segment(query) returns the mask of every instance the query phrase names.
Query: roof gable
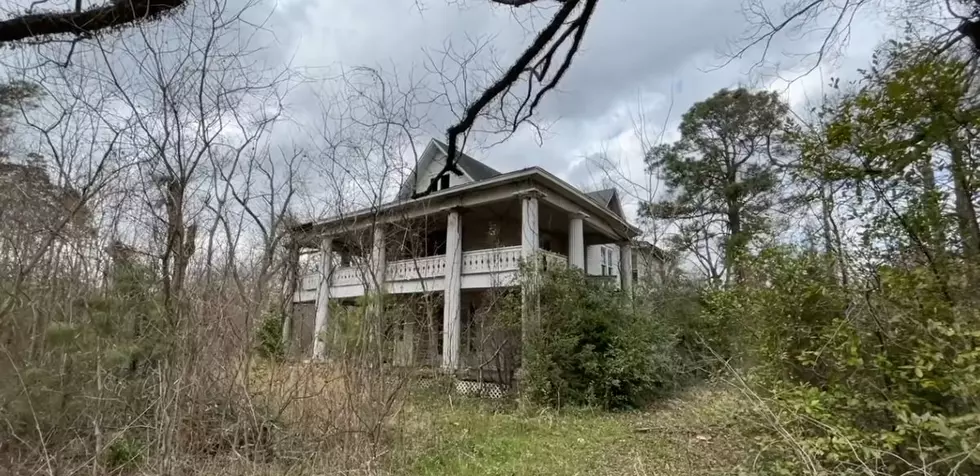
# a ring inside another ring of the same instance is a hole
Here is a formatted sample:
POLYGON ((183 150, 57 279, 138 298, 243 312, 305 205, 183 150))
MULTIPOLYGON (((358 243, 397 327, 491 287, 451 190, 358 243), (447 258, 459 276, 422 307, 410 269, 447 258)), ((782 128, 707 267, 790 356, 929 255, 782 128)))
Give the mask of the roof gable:
MULTIPOLYGON (((420 157, 415 167, 402 184, 396 197, 400 200, 410 199, 414 193, 427 188, 432 180, 436 180, 443 168, 448 152, 448 146, 439 140, 431 139, 420 157)), ((498 171, 464 153, 459 153, 457 157, 456 164, 462 175, 450 171, 450 187, 472 182, 479 182, 502 174, 498 171)))
POLYGON ((614 188, 610 188, 586 193, 587 196, 604 207, 612 211, 619 217, 624 217, 622 208, 617 190, 614 188))

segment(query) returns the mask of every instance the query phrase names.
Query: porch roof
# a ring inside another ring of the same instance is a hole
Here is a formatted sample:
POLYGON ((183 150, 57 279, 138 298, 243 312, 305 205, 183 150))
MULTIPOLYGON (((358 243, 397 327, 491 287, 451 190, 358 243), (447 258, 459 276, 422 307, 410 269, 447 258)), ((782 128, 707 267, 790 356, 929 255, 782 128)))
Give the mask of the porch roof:
POLYGON ((332 229, 371 224, 378 220, 389 221, 434 213, 460 206, 467 206, 463 197, 505 186, 525 182, 532 186, 528 191, 544 189, 556 192, 565 200, 569 201, 590 216, 605 224, 623 239, 631 239, 640 234, 640 230, 612 211, 558 177, 539 167, 535 166, 493 176, 487 179, 468 183, 445 189, 417 199, 400 199, 376 206, 364 208, 350 213, 338 215, 322 220, 315 220, 296 225, 291 229, 294 233, 302 235, 324 233, 330 233, 332 229))

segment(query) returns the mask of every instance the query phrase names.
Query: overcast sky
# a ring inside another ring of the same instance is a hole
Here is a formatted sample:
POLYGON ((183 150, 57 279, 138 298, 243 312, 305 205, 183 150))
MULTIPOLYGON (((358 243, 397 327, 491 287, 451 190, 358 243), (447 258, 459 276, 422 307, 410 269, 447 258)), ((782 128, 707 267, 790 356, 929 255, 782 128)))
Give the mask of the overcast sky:
MULTIPOLYGON (((647 143, 660 139, 675 140, 678 119, 691 105, 723 87, 766 87, 781 90, 793 107, 802 108, 808 97, 818 99, 830 76, 852 77, 857 68, 866 66, 873 48, 892 31, 883 22, 869 16, 856 17, 845 54, 790 85, 772 78, 749 74, 750 66, 760 61, 760 51, 750 51, 744 58, 719 69, 732 42, 745 32, 747 25, 738 0, 603 0, 598 6, 575 61, 559 88, 548 95, 535 120, 548 126, 540 138, 532 128, 522 128, 508 140, 493 147, 466 150, 502 172, 538 165, 578 186, 595 187, 606 177, 589 157, 606 156, 627 179, 642 185, 649 184, 643 173, 642 142, 637 133, 638 119, 647 143)), ((438 57, 449 43, 464 52, 470 40, 487 45, 478 59, 485 65, 492 59, 505 66, 522 51, 531 38, 554 12, 553 2, 538 2, 547 7, 510 8, 484 0, 281 0, 271 3, 255 0, 257 5, 247 17, 251 22, 261 22, 268 35, 266 60, 287 64, 314 80, 295 91, 288 104, 289 114, 301 122, 320 115, 322 105, 311 92, 342 71, 362 65, 377 68, 407 84, 424 75, 426 57, 438 57)), ((780 37, 772 45, 768 59, 780 62, 782 75, 793 76, 802 68, 797 58, 789 54, 815 50, 820 37, 780 37)), ((425 135, 442 138, 454 115, 436 107, 425 124, 425 135)), ((625 182, 618 183, 627 195, 644 194, 625 182)), ((68 0, 52 0, 50 9, 68 5, 68 0)), ((763 0, 771 3, 776 13, 785 0, 763 0)), ((302 135, 293 128, 283 128, 285 135, 302 135)), ((302 137, 283 137, 288 141, 302 141, 302 137)))
MULTIPOLYGON (((855 69, 866 65, 872 49, 890 32, 881 22, 859 17, 845 55, 786 88, 786 83, 748 74, 750 65, 759 60, 759 51, 718 70, 724 50, 745 31, 746 23, 737 0, 606 0, 600 3, 581 50, 566 78, 540 109, 539 121, 550 124, 540 144, 532 128, 524 128, 506 142, 489 149, 470 152, 503 172, 537 164, 577 185, 594 185, 604 177, 587 157, 603 152, 633 180, 643 184, 642 149, 636 133, 637 118, 645 119, 648 140, 657 140, 660 127, 667 124, 667 140, 674 138, 678 118, 689 106, 725 86, 773 87, 785 92, 793 107, 801 107, 809 96, 817 99, 830 76, 852 75, 855 69)), ((442 49, 447 42, 463 46, 467 38, 488 39, 502 63, 515 56, 528 41, 534 27, 540 26, 552 10, 511 9, 482 0, 388 0, 381 2, 330 0, 281 0, 269 24, 276 33, 279 54, 292 59, 294 65, 317 71, 334 71, 338 68, 366 65, 392 71, 405 76, 419 69, 428 54, 442 49)), ((787 76, 801 67, 788 53, 814 50, 818 37, 792 39, 780 37, 774 45, 769 59, 781 60, 787 76)), ((453 116, 436 114, 431 135, 440 135, 453 116)))

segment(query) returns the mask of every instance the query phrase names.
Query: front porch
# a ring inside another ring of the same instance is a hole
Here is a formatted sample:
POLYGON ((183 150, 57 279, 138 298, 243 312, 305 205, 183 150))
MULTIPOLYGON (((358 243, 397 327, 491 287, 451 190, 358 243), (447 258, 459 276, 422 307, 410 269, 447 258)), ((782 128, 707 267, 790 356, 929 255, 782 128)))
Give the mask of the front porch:
MULTIPOLYGON (((353 299, 331 300, 330 320, 318 335, 325 343, 321 359, 342 361, 346 358, 365 358, 392 366, 447 371, 444 361, 454 353, 457 365, 453 370, 457 376, 481 375, 480 380, 502 383, 508 383, 520 365, 521 349, 521 332, 520 305, 514 306, 521 294, 515 289, 464 290, 460 295, 459 348, 447 347, 442 293, 384 295, 381 322, 370 321, 371 303, 353 299), (366 351, 364 345, 369 342, 372 350, 366 351), (378 325, 364 326, 369 321, 378 325)), ((315 303, 302 303, 297 305, 297 313, 310 317, 314 315, 315 303)), ((308 339, 313 339, 312 327, 303 325, 297 331, 308 339)))
MULTIPOLYGON (((338 341, 330 337, 340 303, 364 302, 360 316, 375 322, 399 322, 384 339, 394 339, 391 361, 397 364, 441 367, 443 371, 458 372, 467 369, 499 371, 510 374, 517 364, 509 356, 506 364, 483 362, 500 351, 499 343, 490 351, 473 343, 500 339, 520 349, 523 332, 537 321, 537 306, 523 297, 518 302, 520 318, 508 334, 468 334, 492 321, 493 308, 479 304, 487 294, 524 292, 518 278, 522 269, 542 270, 570 266, 585 270, 587 246, 618 243, 624 267, 629 265, 631 228, 592 200, 570 201, 566 195, 528 180, 451 193, 453 189, 427 197, 307 226, 295 235, 294 246, 306 248, 307 254, 318 261, 311 273, 296 276, 292 301, 313 310, 307 333, 313 359, 323 359, 339 349, 327 349, 338 341), (392 302, 423 296, 427 308, 387 309, 392 302), (388 296, 381 300, 357 300, 363 296, 388 296)), ((622 272, 623 283, 631 277, 631 272, 622 272)))

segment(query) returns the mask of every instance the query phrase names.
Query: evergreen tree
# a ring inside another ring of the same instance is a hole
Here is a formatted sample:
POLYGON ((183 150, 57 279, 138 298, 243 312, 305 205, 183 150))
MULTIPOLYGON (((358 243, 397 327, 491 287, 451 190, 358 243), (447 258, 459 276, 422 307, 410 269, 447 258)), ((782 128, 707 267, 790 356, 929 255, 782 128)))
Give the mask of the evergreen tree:
POLYGON ((658 174, 667 186, 668 199, 645 204, 640 212, 650 218, 680 220, 680 233, 675 241, 688 251, 698 252, 690 248, 706 240, 691 239, 695 235, 720 240, 723 248, 726 275, 733 273, 738 279, 743 274, 736 265, 737 258, 744 252, 754 236, 767 227, 767 212, 774 207, 778 182, 776 167, 780 157, 786 154, 789 127, 788 108, 774 92, 752 92, 742 88, 734 90, 723 89, 704 101, 697 103, 684 114, 680 127, 681 139, 675 143, 657 146, 649 151, 646 158, 648 169, 658 174))

